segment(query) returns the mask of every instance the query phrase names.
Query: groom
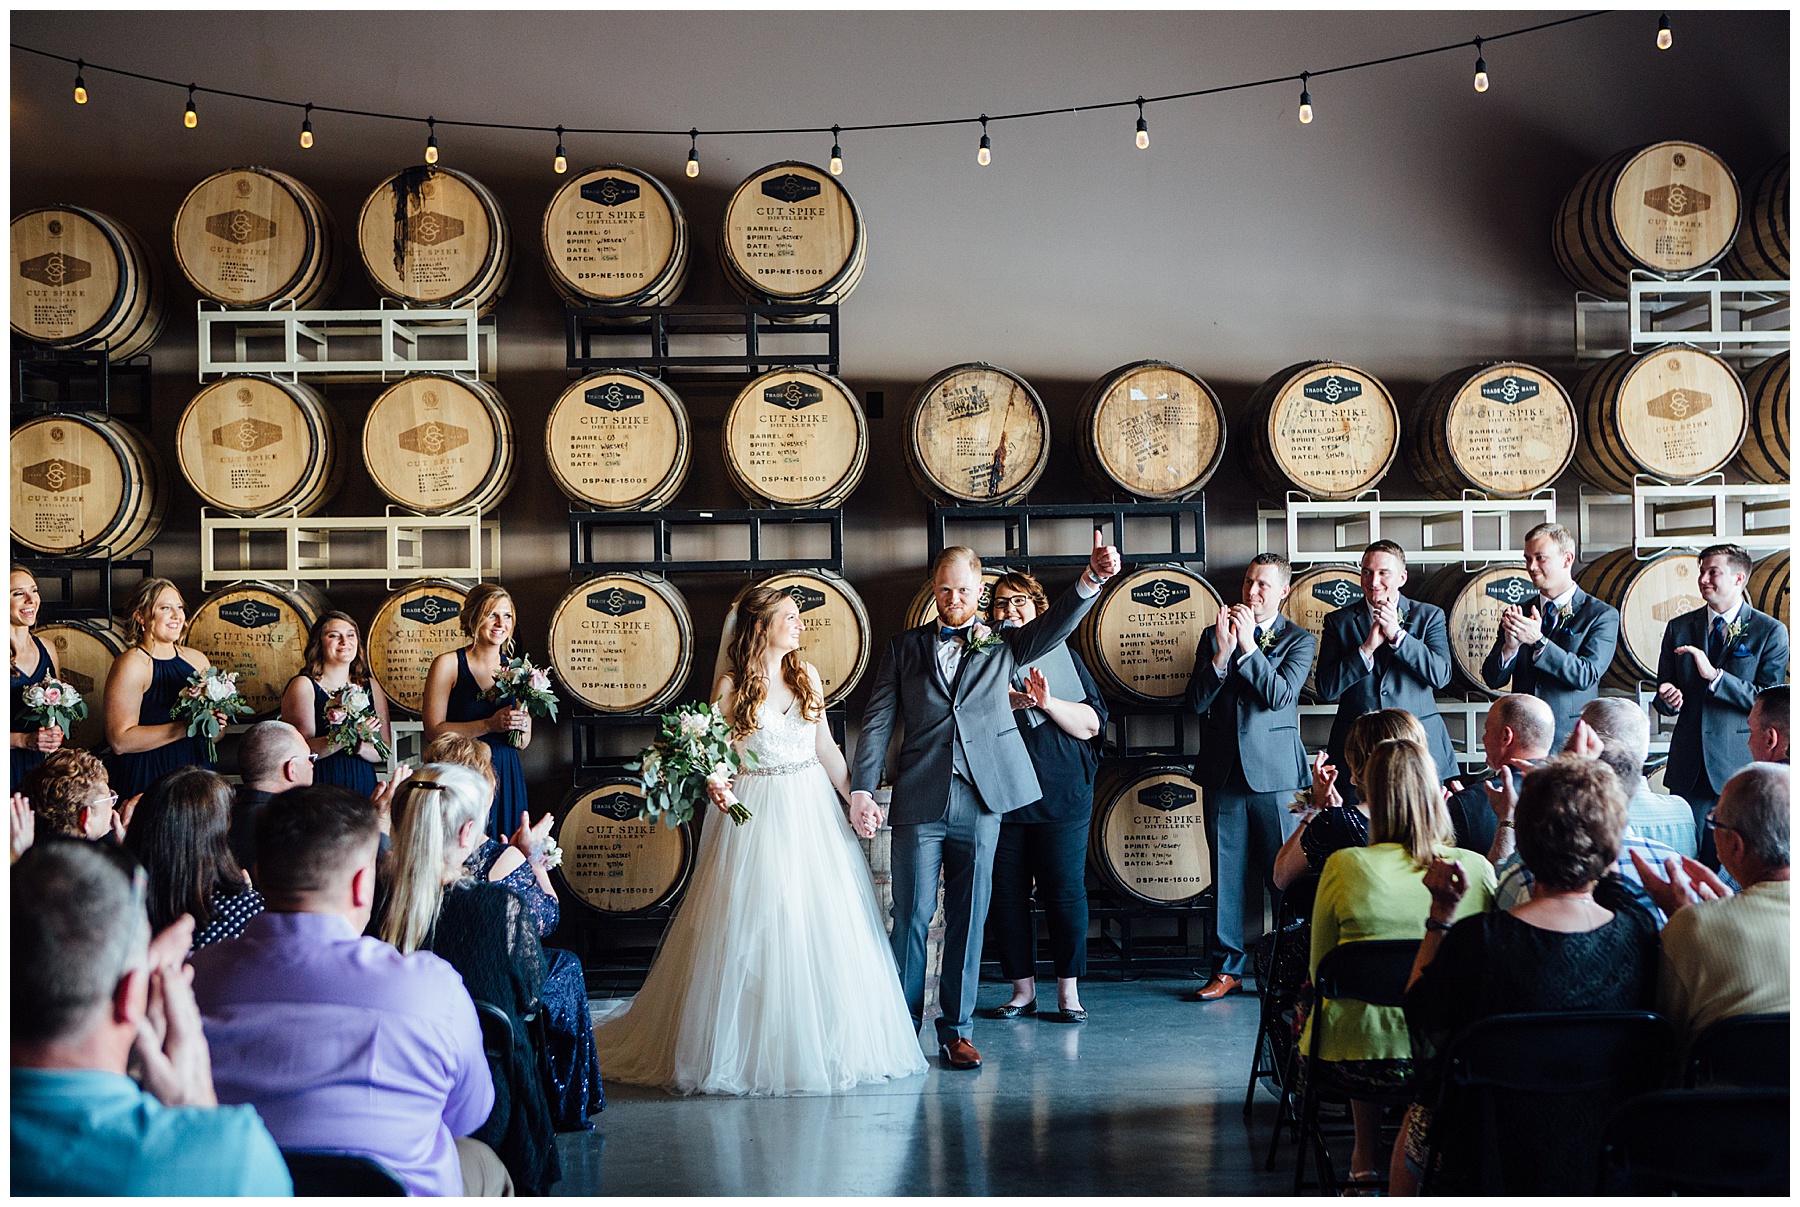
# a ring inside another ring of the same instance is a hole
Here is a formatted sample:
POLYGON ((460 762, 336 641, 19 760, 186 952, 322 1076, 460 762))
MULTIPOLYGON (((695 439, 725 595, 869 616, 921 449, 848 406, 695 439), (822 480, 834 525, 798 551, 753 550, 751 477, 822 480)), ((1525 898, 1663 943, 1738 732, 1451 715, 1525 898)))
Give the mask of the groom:
POLYGON ((992 631, 976 621, 983 585, 979 557, 965 546, 945 548, 933 565, 933 590, 939 621, 901 633, 890 641, 864 713, 852 777, 851 822, 860 833, 873 833, 881 818, 872 794, 878 784, 897 717, 903 732, 892 801, 893 951, 916 1029, 923 1013, 926 936, 935 907, 940 866, 944 874, 946 927, 937 1029, 942 1064, 951 1069, 979 1069, 982 1059, 970 1041, 992 867, 1002 814, 1036 802, 1043 795, 1008 702, 1008 690, 1016 670, 1068 639, 1106 580, 1119 571, 1120 555, 1096 533, 1090 561, 1078 582, 1033 623, 1005 631, 992 631))

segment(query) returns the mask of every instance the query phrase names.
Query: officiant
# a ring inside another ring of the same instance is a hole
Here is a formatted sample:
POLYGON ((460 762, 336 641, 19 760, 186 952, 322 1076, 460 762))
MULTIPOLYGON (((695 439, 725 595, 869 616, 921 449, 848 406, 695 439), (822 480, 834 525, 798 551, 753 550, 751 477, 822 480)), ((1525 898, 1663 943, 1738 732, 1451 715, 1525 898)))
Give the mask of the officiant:
MULTIPOLYGON (((990 915, 1003 975, 1012 981, 1013 997, 986 1013, 997 1020, 1037 1015, 1053 1022, 1082 1023, 1087 1016, 1079 997, 1078 978, 1085 974, 1089 913, 1085 881, 1085 864, 1093 802, 1094 779, 1099 760, 1098 740, 1108 716, 1099 688, 1080 658, 1064 642, 1016 672, 1009 698, 1044 795, 1039 801, 1004 815, 994 859, 990 915), (1040 1011, 1036 1004, 1036 928, 1030 911, 1033 882, 1048 925, 1051 957, 1057 982, 1057 1009, 1040 1011)), ((1030 623, 1049 609, 1047 594, 1032 574, 1012 572, 997 580, 992 591, 989 622, 997 629, 1030 623)))

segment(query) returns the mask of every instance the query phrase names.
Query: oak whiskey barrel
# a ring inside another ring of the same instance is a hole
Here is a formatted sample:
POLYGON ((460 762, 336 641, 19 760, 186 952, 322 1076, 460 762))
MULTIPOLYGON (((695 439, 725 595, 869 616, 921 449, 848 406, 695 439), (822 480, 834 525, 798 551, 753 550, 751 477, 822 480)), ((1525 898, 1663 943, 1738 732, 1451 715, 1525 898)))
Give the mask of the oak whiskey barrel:
POLYGON ((1768 484, 1787 484, 1791 479, 1789 391, 1789 353, 1783 352, 1759 363, 1743 379, 1749 413, 1745 439, 1733 466, 1751 481, 1768 484))
POLYGON ((1578 475, 1593 485, 1619 493, 1630 493, 1635 475, 1641 473, 1677 484, 1720 470, 1736 456, 1746 436, 1748 406, 1744 386, 1724 360, 1692 346, 1676 344, 1637 354, 1623 352, 1600 363, 1583 376, 1574 395, 1583 434, 1573 461, 1578 475))
POLYGON ((1788 236, 1789 155, 1785 153, 1759 171, 1744 190, 1744 215, 1737 238, 1721 267, 1725 278, 1739 280, 1788 280, 1791 269, 1788 236))
MULTIPOLYGON (((1281 605, 1281 612, 1288 620, 1309 632, 1322 644, 1324 620, 1332 611, 1363 600, 1359 566, 1350 564, 1320 564, 1293 574, 1288 598, 1281 605)), ((1317 648, 1302 694, 1308 700, 1317 701, 1317 648)))
POLYGON ((687 281, 689 264, 689 231, 683 211, 673 194, 656 177, 622 164, 608 164, 587 169, 571 177, 552 197, 542 220, 542 249, 551 283, 566 300, 577 305, 657 306, 675 301, 687 281))
POLYGON ((568 387, 551 409, 546 430, 546 454, 552 479, 568 497, 603 510, 652 510, 664 507, 679 494, 689 470, 693 442, 687 410, 681 398, 665 383, 632 371, 614 369, 588 375, 568 387))
POLYGON ((1757 563, 1746 585, 1746 596, 1756 609, 1779 620, 1784 627, 1790 623, 1790 553, 1784 550, 1771 554, 1757 563))
POLYGON ((336 228, 329 211, 313 191, 292 176, 265 168, 247 167, 220 172, 203 180, 188 193, 174 219, 173 238, 176 263, 190 284, 204 297, 230 307, 258 307, 289 300, 297 308, 323 306, 337 286, 341 270, 336 228))
POLYGON ((304 649, 312 626, 328 605, 323 596, 309 584, 283 586, 248 580, 231 583, 211 593, 190 616, 184 642, 207 655, 210 662, 222 671, 237 672, 239 691, 258 717, 272 716, 279 710, 281 696, 290 679, 304 670, 304 649))
POLYGON ((576 585, 562 599, 553 612, 549 630, 550 661, 564 689, 587 706, 604 713, 658 712, 679 694, 692 668, 694 644, 691 614, 683 594, 663 579, 637 574, 604 574, 576 585))
POLYGON ((1215 392, 1200 378, 1177 366, 1158 361, 1142 361, 1117 368, 1094 383, 1082 397, 1076 422, 1077 456, 1091 481, 1104 491, 1122 490, 1139 498, 1157 501, 1184 499, 1201 490, 1221 463, 1226 443, 1226 424, 1222 406, 1215 392))
POLYGON ((866 260, 866 227, 859 207, 841 183, 827 172, 801 161, 782 161, 757 170, 737 187, 727 204, 720 232, 720 260, 728 285, 748 301, 833 304, 843 302, 861 278, 866 260))
POLYGON ((58 414, 29 420, 13 429, 10 438, 13 475, 10 494, 11 536, 19 546, 52 557, 127 556, 150 544, 161 530, 167 507, 166 475, 154 448, 131 425, 96 416, 58 414))
MULTIPOLYGON (((936 605, 933 579, 926 579, 910 601, 905 614, 907 628, 914 628, 926 624, 937 624, 939 616, 936 605)), ((984 565, 982 576, 982 591, 978 599, 978 612, 981 620, 987 623, 992 599, 992 590, 995 583, 1009 571, 1008 567, 984 565)))
POLYGON ((13 331, 19 337, 57 350, 105 349, 110 361, 126 360, 150 347, 160 334, 166 317, 162 282, 155 263, 135 233, 116 220, 90 209, 55 205, 27 211, 13 218, 11 229, 13 280, 11 318, 13 331))
POLYGON ((1111 579, 1077 631, 1073 642, 1105 694, 1114 699, 1155 705, 1175 703, 1183 699, 1204 631, 1214 624, 1223 600, 1205 579, 1186 566, 1169 565, 1139 565, 1111 579))
POLYGON ((1399 414, 1387 389, 1374 376, 1337 361, 1310 361, 1290 366, 1265 381, 1251 397, 1241 423, 1243 437, 1240 443, 1245 468, 1254 483, 1278 501, 1291 489, 1321 500, 1348 500, 1376 486, 1390 469, 1399 449, 1399 414))
POLYGON ((1017 375, 996 366, 972 362, 942 370, 917 389, 909 405, 906 433, 907 465, 915 483, 928 498, 947 504, 1006 504, 1021 501, 1044 472, 1048 459, 1050 432, 1047 411, 1033 388, 1017 375))
POLYGON ((722 426, 723 457, 731 482, 752 504, 782 507, 834 507, 842 504, 860 482, 868 457, 868 425, 855 393, 837 378, 811 370, 786 368, 762 375, 743 388, 728 411, 722 426))
POLYGON ((669 830, 660 821, 640 820, 644 791, 636 778, 617 776, 571 790, 556 811, 555 840, 564 853, 562 864, 553 871, 571 898, 602 915, 627 918, 676 901, 686 884, 693 863, 694 843, 688 825, 669 830))
POLYGON ((1740 213, 1739 187, 1728 166, 1717 155, 1691 142, 1669 141, 1619 152, 1589 170, 1564 199, 1553 222, 1551 247, 1564 274, 1579 288, 1609 298, 1627 298, 1631 271, 1640 270, 1665 278, 1688 277, 1712 265, 1731 249, 1738 232, 1740 213))
POLYGON ((1191 905, 1212 883, 1201 786, 1191 778, 1189 767, 1103 764, 1097 775, 1094 794, 1095 810, 1090 832, 1090 864, 1103 880, 1126 896, 1156 906, 1191 905))
POLYGON ((87 719, 73 724, 65 739, 66 746, 89 750, 105 746, 103 693, 113 660, 126 649, 124 639, 108 622, 66 621, 41 625, 33 633, 55 652, 60 677, 78 690, 90 707, 87 719))
POLYGON ((348 458, 344 431, 335 410, 310 386, 261 376, 231 376, 204 387, 187 405, 177 426, 176 445, 181 473, 205 505, 233 514, 251 516, 289 512, 309 516, 330 501, 344 481, 348 458))
POLYGON ((362 431, 363 461, 376 487, 395 502, 418 513, 438 514, 475 509, 489 511, 505 497, 512 486, 515 464, 513 427, 507 407, 495 388, 480 381, 435 374, 407 375, 381 394, 371 406, 362 431))
POLYGON ((393 706, 415 715, 422 714, 422 698, 429 666, 437 656, 467 644, 469 638, 461 631, 459 615, 469 587, 451 580, 428 578, 409 583, 390 594, 379 606, 367 630, 367 654, 371 672, 393 706))
POLYGON ((1577 580, 1584 591, 1614 606, 1621 614, 1620 639, 1613 663, 1602 682, 1625 691, 1635 691, 1640 680, 1655 680, 1664 630, 1672 618, 1705 605, 1697 586, 1698 560, 1694 554, 1672 551, 1644 561, 1637 560, 1631 547, 1626 547, 1603 555, 1580 572, 1577 580))
POLYGON ((1500 618, 1507 606, 1522 606, 1538 597, 1538 591, 1526 573, 1516 565, 1492 566, 1477 570, 1466 570, 1460 565, 1449 565, 1432 572, 1419 587, 1416 598, 1444 609, 1453 663, 1471 689, 1493 698, 1506 693, 1504 689, 1489 689, 1482 681, 1481 667, 1500 630, 1500 618))
POLYGON ((1577 436, 1575 408, 1557 380, 1540 369, 1516 361, 1459 368, 1429 386, 1416 404, 1404 445, 1407 465, 1421 488, 1433 497, 1458 498, 1465 489, 1500 498, 1522 498, 1550 485, 1566 470, 1574 455, 1577 436))
MULTIPOLYGON (((755 584, 787 591, 799 605, 803 629, 799 654, 817 668, 821 677, 827 706, 835 705, 848 696, 867 669, 872 641, 869 620, 863 601, 845 578, 828 570, 801 570, 778 573, 755 584)), ((734 608, 745 592, 741 590, 733 601, 734 608)))
POLYGON ((358 245, 366 272, 377 291, 413 307, 443 307, 472 303, 483 315, 493 308, 510 281, 513 247, 505 214, 491 191, 467 174, 443 167, 419 165, 395 174, 375 189, 363 206, 358 221, 358 245))

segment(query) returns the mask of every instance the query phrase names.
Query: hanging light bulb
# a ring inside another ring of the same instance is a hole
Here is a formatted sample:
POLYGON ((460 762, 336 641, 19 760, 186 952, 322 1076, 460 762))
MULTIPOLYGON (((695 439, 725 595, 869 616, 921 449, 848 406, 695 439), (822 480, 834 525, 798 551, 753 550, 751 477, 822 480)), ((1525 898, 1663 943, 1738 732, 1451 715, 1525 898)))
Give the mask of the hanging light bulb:
POLYGON ((686 164, 686 175, 690 178, 696 178, 699 174, 700 168, 697 153, 697 128, 690 128, 690 151, 686 164))
POLYGON ((829 170, 833 176, 841 175, 843 170, 843 161, 839 141, 840 127, 833 125, 832 132, 834 141, 831 150, 829 162, 829 170))
POLYGON ((1136 127, 1135 144, 1140 149, 1147 149, 1149 145, 1149 136, 1144 111, 1144 100, 1141 96, 1137 99, 1138 113, 1136 127))
POLYGON ((1489 81, 1484 57, 1481 52, 1482 39, 1476 37, 1475 44, 1478 54, 1473 83, 1474 90, 1478 93, 1485 93, 1489 87, 1489 81))
POLYGON ((1669 50, 1672 45, 1672 33, 1668 16, 1665 12, 1660 19, 1656 41, 1657 48, 1661 50, 1669 50))
POLYGON ((987 130, 988 117, 984 113, 980 119, 982 127, 982 134, 978 143, 977 161, 980 166, 988 166, 991 161, 991 145, 987 130))
POLYGON ((553 169, 556 174, 565 174, 568 167, 566 154, 562 139, 565 128, 559 125, 556 129, 558 140, 555 150, 553 162, 553 169))
POLYGON ((1310 73, 1302 72, 1302 88, 1298 113, 1298 120, 1303 124, 1310 124, 1313 119, 1313 110, 1307 85, 1310 73))
POLYGON ((439 159, 439 152, 438 145, 435 135, 435 117, 428 117, 428 140, 426 146, 424 158, 427 165, 435 165, 439 159))
POLYGON ((308 103, 305 107, 305 116, 299 138, 300 146, 304 149, 310 149, 314 144, 314 137, 310 115, 313 105, 308 103))
POLYGON ((185 128, 194 129, 197 125, 197 113, 194 100, 196 85, 190 84, 188 90, 188 99, 183 120, 185 128))
POLYGON ((83 76, 83 70, 85 66, 84 60, 78 60, 78 70, 74 88, 74 99, 76 104, 87 104, 88 96, 83 76))

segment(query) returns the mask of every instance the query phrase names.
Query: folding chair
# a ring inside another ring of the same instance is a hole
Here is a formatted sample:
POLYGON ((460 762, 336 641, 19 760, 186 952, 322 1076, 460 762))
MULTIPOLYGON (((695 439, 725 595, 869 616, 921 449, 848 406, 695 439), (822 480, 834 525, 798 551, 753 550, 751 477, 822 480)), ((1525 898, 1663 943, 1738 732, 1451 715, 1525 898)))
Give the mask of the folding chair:
POLYGON ((1683 1082, 1685 1087, 1721 1086, 1787 1088, 1789 1084, 1789 1016, 1785 1012, 1724 1018, 1708 1027, 1690 1046, 1683 1082))
MULTIPOLYGON (((1301 985, 1280 980, 1278 970, 1311 935, 1304 923, 1309 919, 1318 881, 1317 874, 1310 874, 1295 882, 1278 895, 1269 958, 1269 976, 1257 975, 1260 1012, 1257 1037, 1253 1046, 1252 1065, 1243 1106, 1244 1117, 1249 1118, 1259 1079, 1268 1081, 1278 1097, 1276 1131, 1290 1117, 1292 1044, 1285 1013, 1295 1002, 1301 985)), ((1302 948, 1298 955, 1303 964, 1310 954, 1302 948)))
POLYGON ((1708 1088, 1657 1091, 1631 1099, 1614 1112, 1603 1130, 1597 1192, 1604 1195, 1747 1195, 1787 1197, 1789 1190, 1789 1125, 1788 1092, 1785 1088, 1708 1088))

